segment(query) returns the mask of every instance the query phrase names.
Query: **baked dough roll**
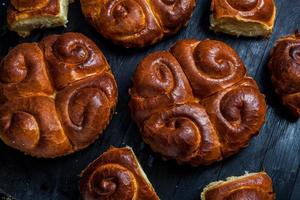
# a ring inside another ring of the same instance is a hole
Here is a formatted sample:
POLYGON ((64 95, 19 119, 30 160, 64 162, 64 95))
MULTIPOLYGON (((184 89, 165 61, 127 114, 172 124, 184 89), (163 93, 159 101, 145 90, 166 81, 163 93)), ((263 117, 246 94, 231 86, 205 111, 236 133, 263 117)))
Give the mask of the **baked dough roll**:
POLYGON ((276 8, 275 4, 273 0, 212 0, 211 9, 212 13, 210 18, 211 28, 212 29, 217 32, 222 32, 233 35, 250 37, 263 36, 265 37, 270 35, 272 32, 275 20, 276 14, 276 8))
POLYGON ((133 151, 130 147, 118 148, 111 147, 110 149, 105 152, 88 166, 81 174, 80 185, 80 191, 83 200, 146 200, 159 200, 159 199, 147 177, 140 165, 133 151))
POLYGON ((256 173, 252 173, 246 174, 242 176, 236 177, 230 177, 223 181, 219 181, 213 182, 206 186, 201 194, 201 200, 249 200, 275 200, 275 194, 273 191, 271 178, 264 172, 260 172, 256 173))
POLYGON ((189 39, 179 41, 171 48, 169 52, 161 51, 150 54, 141 61, 133 78, 133 86, 130 90, 131 99, 129 104, 133 118, 138 125, 145 143, 149 144, 152 149, 168 159, 174 159, 180 164, 188 164, 193 166, 208 165, 238 152, 247 145, 253 136, 257 135, 265 120, 266 109, 265 96, 261 94, 255 81, 246 74, 246 68, 237 53, 230 47, 222 42, 213 40, 206 40, 200 41, 189 39))
POLYGON ((296 117, 300 117, 300 33, 296 32, 295 34, 283 37, 278 40, 275 45, 272 51, 270 60, 268 65, 271 72, 273 85, 274 85, 276 93, 282 97, 283 104, 289 108, 296 117))
POLYGON ((20 36, 25 37, 29 35, 33 29, 43 28, 50 27, 65 26, 68 22, 67 18, 68 10, 69 0, 11 0, 11 3, 8 9, 7 14, 7 18, 9 29, 18 33, 20 36))
POLYGON ((113 114, 116 105, 118 93, 116 82, 108 64, 103 54, 93 42, 83 35, 78 33, 66 33, 61 35, 53 35, 46 37, 39 43, 26 43, 20 44, 11 50, 8 54, 0 63, 0 139, 9 146, 36 157, 51 158, 66 155, 84 148, 94 142, 101 134, 108 124, 113 114))

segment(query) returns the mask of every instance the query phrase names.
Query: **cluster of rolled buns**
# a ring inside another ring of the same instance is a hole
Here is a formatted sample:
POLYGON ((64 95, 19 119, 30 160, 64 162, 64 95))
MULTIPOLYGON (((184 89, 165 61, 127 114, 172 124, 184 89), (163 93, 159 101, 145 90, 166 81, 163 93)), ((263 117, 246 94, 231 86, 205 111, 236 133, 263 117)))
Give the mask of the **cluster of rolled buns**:
POLYGON ((45 38, 40 43, 24 43, 14 47, 1 62, 0 69, 0 138, 8 145, 30 155, 38 157, 51 158, 68 154, 86 147, 97 139, 109 122, 117 102, 117 86, 113 75, 107 62, 102 53, 92 41, 80 33, 67 33, 62 35, 52 35, 45 38))
POLYGON ((246 69, 242 61, 234 50, 223 42, 212 40, 183 40, 176 43, 169 52, 163 51, 152 53, 141 61, 133 78, 133 86, 130 91, 131 99, 129 105, 131 109, 133 118, 138 125, 145 143, 149 144, 154 151, 158 152, 168 159, 174 159, 179 163, 189 164, 193 166, 207 165, 236 153, 246 146, 251 138, 258 133, 265 120, 266 106, 264 95, 260 93, 256 82, 246 74, 246 69))
POLYGON ((277 93, 282 97, 283 104, 287 106, 292 112, 296 117, 300 117, 300 33, 296 32, 295 34, 287 36, 281 38, 276 42, 275 46, 272 51, 270 60, 268 65, 271 72, 273 84, 277 93))
MULTIPOLYGON (((212 164, 238 152, 247 145, 252 137, 257 135, 265 120, 266 110, 265 98, 252 78, 248 76, 244 64, 236 52, 223 42, 212 40, 199 41, 191 39, 178 41, 169 51, 161 51, 150 54, 141 61, 133 78, 133 85, 129 92, 131 97, 129 105, 134 119, 138 125, 144 141, 156 152, 160 153, 164 158, 176 160, 180 164, 187 164, 195 166, 212 164)), ((67 33, 60 35, 50 35, 38 43, 23 43, 12 49, 0 64, 0 139, 9 146, 35 157, 52 158, 69 154, 86 147, 92 143, 99 137, 110 121, 116 105, 118 93, 115 79, 103 54, 91 40, 79 33, 67 33)), ((165 36, 175 33, 188 23, 195 6, 195 0, 80 0, 82 11, 89 23, 103 36, 125 47, 144 47, 158 42, 165 36)), ((81 195, 84 200, 104 199, 109 200, 160 200, 130 147, 116 148, 112 147, 94 161, 81 173, 80 186, 81 195)), ((211 29, 233 35, 250 36, 268 36, 272 32, 276 14, 276 7, 273 0, 212 0, 211 5, 212 14, 210 18, 211 29)), ((291 109, 296 116, 300 117, 300 33, 281 38, 276 44, 273 50, 269 66, 276 91, 283 98, 283 103, 291 109)), ((28 36, 33 29, 66 25, 69 0, 12 0, 7 12, 8 27, 22 36, 28 36)), ((246 199, 275 200, 271 178, 263 171, 212 183, 205 187, 201 195, 201 200, 242 200, 246 199)))
POLYGON ((210 18, 211 25, 211 29, 217 32, 222 32, 233 35, 242 36, 252 37, 259 36, 269 36, 272 32, 275 20, 276 14, 276 8, 274 0, 212 0, 211 8, 212 14, 210 18))
POLYGON ((115 43, 120 44, 126 47, 141 47, 150 45, 155 43, 162 39, 166 35, 174 34, 182 27, 186 25, 192 14, 195 4, 195 0, 153 0, 149 1, 145 0, 81 0, 82 11, 86 18, 95 28, 98 32, 115 43))
POLYGON ((21 36, 25 37, 29 35, 33 29, 48 27, 64 26, 67 24, 68 20, 67 20, 69 0, 10 0, 10 5, 7 12, 7 19, 10 30, 17 32, 21 36))
MULTIPOLYGON (((155 43, 161 40, 164 36, 176 33, 182 27, 188 23, 196 4, 195 0, 151 0, 153 1, 142 0, 81 0, 82 11, 88 21, 100 34, 118 44, 128 47, 144 47, 155 43)), ((276 13, 276 8, 274 0, 243 0, 239 1, 233 0, 212 0, 211 7, 212 14, 210 18, 211 27, 214 31, 227 33, 232 35, 253 36, 266 36, 270 35, 273 29, 276 13)), ((19 0, 11 0, 11 4, 9 8, 7 17, 9 28, 22 36, 28 36, 33 29, 47 27, 64 26, 67 22, 67 16, 69 0, 33 0, 29 1, 19 0)))

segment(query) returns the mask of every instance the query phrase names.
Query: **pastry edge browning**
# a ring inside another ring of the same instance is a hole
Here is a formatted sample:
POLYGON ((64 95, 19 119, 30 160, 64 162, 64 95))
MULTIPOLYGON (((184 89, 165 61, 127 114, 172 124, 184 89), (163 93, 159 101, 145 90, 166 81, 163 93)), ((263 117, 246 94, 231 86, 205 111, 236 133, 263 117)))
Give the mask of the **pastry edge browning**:
POLYGON ((271 35, 273 30, 273 26, 269 26, 265 24, 258 21, 249 20, 245 20, 239 17, 233 18, 229 17, 225 17, 221 19, 215 19, 213 15, 211 15, 210 18, 210 22, 211 24, 210 29, 211 29, 216 32, 222 32, 230 35, 237 36, 254 37, 258 37, 262 36, 263 37, 267 37, 271 35))
POLYGON ((17 32, 18 35, 22 37, 26 37, 30 35, 31 31, 35 29, 46 28, 56 27, 61 26, 65 26, 68 22, 67 16, 68 14, 68 10, 69 0, 59 0, 59 12, 55 15, 50 14, 46 13, 39 15, 39 14, 35 16, 35 15, 31 16, 31 15, 25 13, 13 14, 10 13, 12 8, 11 9, 12 4, 8 9, 8 25, 10 30, 13 31, 17 32))
MULTIPOLYGON (((205 186, 203 190, 200 195, 201 200, 209 200, 207 199, 206 198, 206 193, 211 190, 216 188, 224 184, 229 184, 235 181, 250 178, 257 175, 261 175, 268 179, 271 183, 272 184, 272 180, 271 179, 266 172, 257 172, 249 173, 246 171, 244 175, 238 176, 234 176, 228 177, 224 180, 221 180, 212 182, 205 186)), ((271 189, 273 193, 274 197, 274 200, 275 200, 275 194, 271 185, 270 185, 272 189, 271 189)))
POLYGON ((81 172, 79 176, 81 180, 80 181, 80 189, 81 195, 83 195, 82 190, 84 186, 82 185, 87 184, 82 182, 82 179, 85 175, 87 173, 91 174, 92 173, 87 171, 91 168, 95 168, 96 165, 97 167, 97 162, 104 156, 102 155, 108 154, 113 151, 117 151, 115 150, 121 151, 125 151, 125 154, 128 150, 129 151, 134 160, 134 161, 137 166, 137 170, 139 173, 139 174, 147 184, 147 185, 153 193, 153 200, 160 200, 156 193, 154 188, 147 176, 139 162, 132 148, 129 146, 119 148, 112 146, 110 146, 108 150, 107 150, 98 157, 95 160, 88 164, 88 166, 83 170, 81 172))
POLYGON ((254 37, 268 37, 272 34, 276 16, 277 10, 275 3, 273 8, 274 8, 272 16, 269 22, 263 22, 259 20, 247 19, 236 15, 230 16, 232 15, 226 15, 219 17, 215 17, 215 16, 214 12, 215 8, 215 6, 213 2, 211 6, 211 10, 212 14, 210 16, 210 29, 216 32, 222 32, 231 35, 235 36, 254 37))

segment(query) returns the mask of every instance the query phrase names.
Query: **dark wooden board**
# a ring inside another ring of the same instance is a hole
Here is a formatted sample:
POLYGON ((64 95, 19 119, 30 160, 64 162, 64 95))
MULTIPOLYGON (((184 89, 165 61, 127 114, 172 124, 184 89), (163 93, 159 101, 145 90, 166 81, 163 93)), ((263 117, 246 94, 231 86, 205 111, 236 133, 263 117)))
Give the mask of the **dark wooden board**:
POLYGON ((24 40, 14 33, 8 32, 5 23, 5 13, 8 0, 0 0, 0 58, 6 54, 9 49, 22 42, 29 42, 38 41, 46 35, 71 31, 81 32, 94 40, 104 53, 111 66, 119 86, 119 101, 116 114, 104 134, 102 138, 86 149, 66 157, 48 160, 42 160, 29 157, 4 145, 0 141, 0 189, 17 199, 22 200, 58 199, 60 200, 79 199, 78 180, 78 174, 93 160, 106 150, 110 145, 119 146, 132 146, 138 157, 145 171, 156 190, 162 200, 195 200, 200 199, 200 193, 205 185, 213 181, 235 175, 241 175, 246 171, 252 172, 266 170, 273 180, 278 200, 300 200, 300 121, 294 120, 282 105, 272 89, 270 82, 270 75, 266 67, 270 50, 278 37, 294 32, 300 25, 300 0, 276 0, 278 14, 273 35, 267 39, 257 39, 237 38, 220 34, 216 34, 209 30, 210 0, 199 0, 189 25, 174 36, 166 38, 158 44, 147 48, 130 50, 121 48, 102 38, 83 18, 78 0, 70 6, 68 27, 34 31, 32 35, 24 40), (178 166, 174 161, 163 161, 159 155, 154 154, 148 146, 143 143, 137 128, 131 119, 129 109, 127 105, 129 100, 128 89, 131 84, 131 78, 139 61, 146 55, 157 50, 166 50, 176 41, 183 38, 195 38, 200 39, 211 38, 221 40, 231 45, 239 54, 244 61, 248 69, 248 73, 255 78, 261 89, 267 96, 268 109, 266 122, 259 135, 252 140, 249 147, 233 157, 207 167, 194 168, 186 166, 178 166))

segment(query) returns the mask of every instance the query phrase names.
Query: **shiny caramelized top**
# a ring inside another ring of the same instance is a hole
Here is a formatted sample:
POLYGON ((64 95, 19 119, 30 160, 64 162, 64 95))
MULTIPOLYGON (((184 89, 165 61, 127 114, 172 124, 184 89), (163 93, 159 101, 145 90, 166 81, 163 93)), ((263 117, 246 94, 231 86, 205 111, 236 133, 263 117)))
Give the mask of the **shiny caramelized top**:
POLYGON ((276 43, 271 55, 271 58, 269 64, 269 68, 271 72, 272 76, 272 80, 276 91, 279 95, 281 95, 283 99, 283 103, 288 106, 295 115, 295 116, 300 117, 300 33, 295 34, 280 38, 276 43))
POLYGON ((275 195, 272 188, 272 181, 270 177, 264 172, 259 173, 255 173, 247 175, 240 177, 232 177, 228 180, 215 183, 214 182, 212 186, 208 185, 205 190, 203 196, 207 200, 244 200, 248 199, 255 200, 275 200, 275 195))
POLYGON ((111 148, 94 161, 81 173, 80 188, 81 193, 83 200, 107 200, 105 199, 114 200, 159 200, 159 199, 151 185, 140 166, 131 148, 111 148))
POLYGON ((265 24, 272 27, 275 16, 276 9, 275 4, 273 0, 212 0, 212 6, 211 8, 213 12, 214 18, 218 19, 225 18, 232 18, 232 17, 243 20, 249 21, 253 21, 265 24))
POLYGON ((88 21, 105 37, 112 40, 114 42, 122 45, 126 47, 141 47, 155 43, 167 34, 172 34, 178 31, 181 27, 185 25, 189 19, 195 6, 195 0, 150 0, 152 1, 144 0, 81 0, 82 10, 88 21))
POLYGON ((8 9, 7 14, 8 26, 12 26, 19 20, 26 19, 37 16, 42 15, 47 15, 54 16, 59 14, 60 10, 60 0, 11 0, 11 3, 8 9))
POLYGON ((16 10, 21 11, 29 10, 40 9, 44 7, 48 4, 50 0, 19 0, 11 0, 11 4, 16 10))
POLYGON ((117 87, 114 78, 106 61, 102 53, 93 42, 81 34, 77 33, 67 33, 62 35, 54 35, 46 37, 39 43, 24 43, 17 46, 10 51, 0 64, 0 137, 6 144, 33 156, 42 157, 54 157, 64 155, 83 148, 92 143, 99 135, 106 126, 110 118, 111 112, 116 103, 117 95, 117 87))
POLYGON ((178 163, 187 163, 194 166, 210 164, 237 152, 248 144, 249 140, 258 132, 264 122, 266 107, 264 96, 260 92, 254 80, 246 75, 246 70, 241 60, 235 51, 227 45, 221 42, 213 40, 198 41, 194 40, 183 40, 176 43, 169 52, 155 52, 143 59, 138 66, 133 79, 133 86, 130 91, 131 99, 129 104, 131 109, 133 118, 139 125, 144 141, 150 145, 154 151, 161 153, 166 158, 176 159, 178 163))

